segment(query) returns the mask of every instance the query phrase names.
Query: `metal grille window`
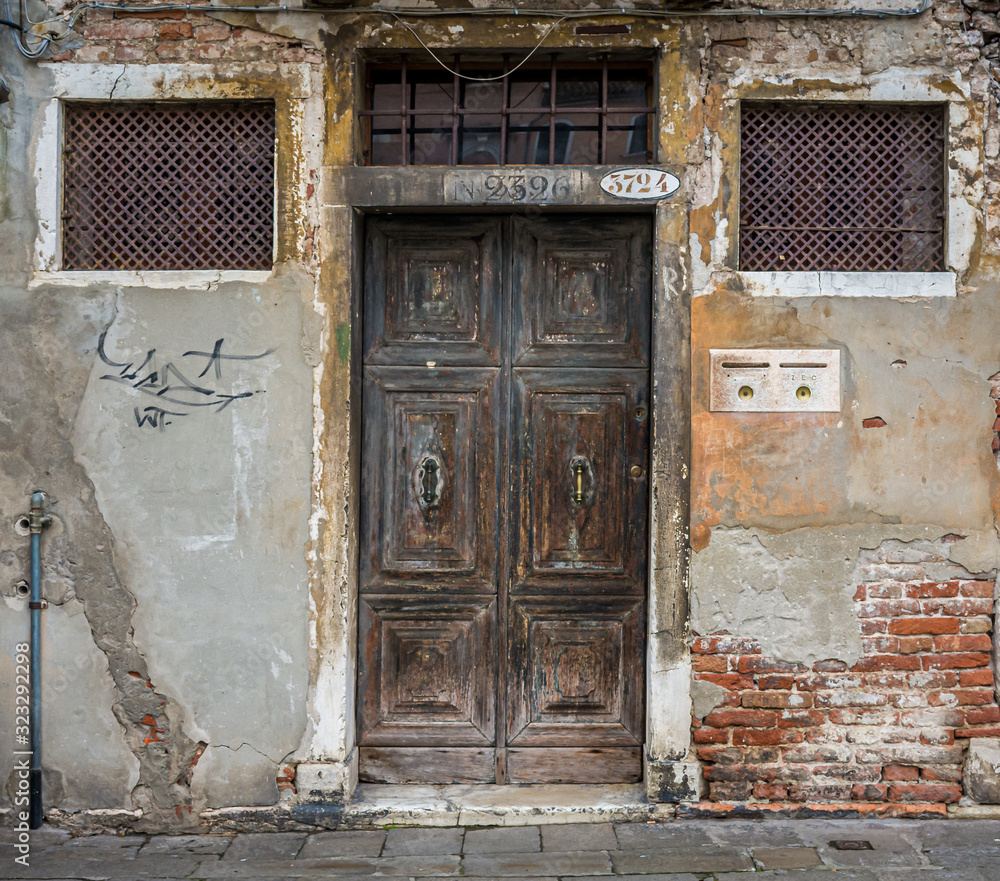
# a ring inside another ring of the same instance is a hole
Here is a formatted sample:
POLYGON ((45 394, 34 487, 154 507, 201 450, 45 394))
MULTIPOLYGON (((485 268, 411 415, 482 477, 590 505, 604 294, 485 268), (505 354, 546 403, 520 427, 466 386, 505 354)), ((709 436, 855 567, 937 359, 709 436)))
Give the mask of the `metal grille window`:
POLYGON ((740 266, 742 270, 936 271, 944 269, 944 156, 945 118, 942 106, 817 105, 746 103, 742 106, 740 197, 740 266))
POLYGON ((272 268, 275 122, 272 103, 153 103, 107 102, 65 104, 64 141, 62 267, 67 270, 185 270, 208 269, 255 270, 272 268))
POLYGON ((439 67, 409 63, 369 65, 367 79, 367 107, 362 113, 365 123, 365 163, 371 165, 494 165, 539 164, 546 165, 645 164, 652 160, 652 67, 648 64, 612 62, 578 63, 551 58, 547 63, 518 65, 508 56, 493 64, 454 58, 451 73, 439 67), (490 81, 468 81, 458 74, 480 78, 495 77, 490 81))

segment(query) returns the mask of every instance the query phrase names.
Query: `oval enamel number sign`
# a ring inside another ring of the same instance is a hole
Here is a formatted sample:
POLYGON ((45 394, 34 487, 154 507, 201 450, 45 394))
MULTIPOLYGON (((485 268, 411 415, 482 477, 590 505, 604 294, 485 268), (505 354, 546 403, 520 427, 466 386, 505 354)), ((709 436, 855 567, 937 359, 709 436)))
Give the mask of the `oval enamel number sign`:
POLYGON ((618 198, 644 200, 660 200, 676 192, 680 185, 679 179, 671 173, 657 169, 645 168, 626 168, 613 171, 605 175, 600 182, 601 188, 608 194, 618 198))

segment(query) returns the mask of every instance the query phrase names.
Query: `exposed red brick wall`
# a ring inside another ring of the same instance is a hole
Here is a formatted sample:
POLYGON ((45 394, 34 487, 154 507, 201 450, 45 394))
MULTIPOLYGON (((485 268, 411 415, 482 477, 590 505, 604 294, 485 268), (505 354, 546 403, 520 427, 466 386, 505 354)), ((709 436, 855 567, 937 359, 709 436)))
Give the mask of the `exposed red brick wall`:
POLYGON ((941 582, 879 581, 860 585, 854 599, 864 654, 852 668, 837 660, 816 662, 811 668, 763 656, 759 642, 722 633, 696 637, 692 646, 695 678, 721 685, 728 693, 718 707, 702 719, 695 718, 693 736, 708 785, 710 802, 832 802, 953 803, 962 796, 961 777, 964 742, 970 737, 1000 736, 1000 708, 995 701, 991 643, 993 582, 966 580, 941 582))
POLYGON ((141 13, 88 10, 77 24, 76 31, 83 40, 83 44, 59 54, 53 59, 80 62, 129 62, 133 63, 208 62, 224 59, 231 62, 264 61, 275 63, 307 62, 321 64, 323 56, 293 39, 242 27, 233 27, 219 20, 200 13, 175 10, 141 13))

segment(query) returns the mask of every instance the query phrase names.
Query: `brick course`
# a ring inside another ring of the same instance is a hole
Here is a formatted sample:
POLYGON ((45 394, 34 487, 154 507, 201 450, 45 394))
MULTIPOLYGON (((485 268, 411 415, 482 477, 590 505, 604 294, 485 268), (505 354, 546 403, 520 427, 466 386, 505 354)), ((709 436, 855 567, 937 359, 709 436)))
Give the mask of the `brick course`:
POLYGON ((140 63, 203 61, 223 58, 232 62, 263 61, 278 63, 304 62, 321 65, 324 56, 294 39, 240 27, 233 27, 202 13, 173 10, 149 13, 140 13, 127 11, 87 10, 76 29, 84 39, 83 45, 58 54, 53 61, 104 62, 113 60, 140 63))
POLYGON ((860 585, 854 597, 864 653, 850 669, 843 661, 819 661, 810 668, 765 656, 758 642, 722 633, 695 636, 692 645, 695 679, 711 682, 728 690, 716 708, 702 719, 693 719, 693 737, 707 782, 709 802, 884 804, 893 805, 956 803, 960 798, 963 745, 971 737, 1000 737, 1000 706, 996 704, 990 637, 994 583, 972 580, 899 582, 878 580, 860 585), (978 621, 971 633, 965 624, 978 621))

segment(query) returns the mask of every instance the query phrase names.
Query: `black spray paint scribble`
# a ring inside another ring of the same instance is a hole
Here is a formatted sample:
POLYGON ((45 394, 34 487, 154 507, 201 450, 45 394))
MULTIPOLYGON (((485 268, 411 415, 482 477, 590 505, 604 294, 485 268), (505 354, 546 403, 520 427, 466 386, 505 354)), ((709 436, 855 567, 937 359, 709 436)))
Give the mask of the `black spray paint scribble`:
POLYGON ((156 400, 145 407, 134 406, 134 414, 137 426, 163 429, 172 422, 171 417, 186 416, 200 408, 208 408, 209 412, 221 412, 235 401, 262 394, 263 390, 230 393, 213 386, 223 378, 223 362, 259 360, 274 352, 273 348, 256 355, 227 354, 223 352, 224 338, 217 339, 211 351, 190 350, 182 354, 181 358, 202 359, 195 362, 195 370, 203 361, 204 367, 194 380, 203 380, 211 370, 215 380, 205 383, 190 380, 172 361, 159 367, 154 359, 157 350, 149 349, 140 364, 133 361, 117 362, 109 357, 105 348, 107 330, 99 338, 98 353, 102 363, 118 370, 118 374, 104 374, 100 379, 121 384, 156 400))

